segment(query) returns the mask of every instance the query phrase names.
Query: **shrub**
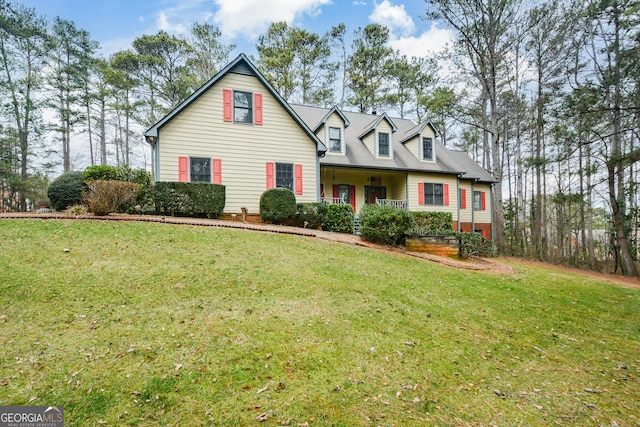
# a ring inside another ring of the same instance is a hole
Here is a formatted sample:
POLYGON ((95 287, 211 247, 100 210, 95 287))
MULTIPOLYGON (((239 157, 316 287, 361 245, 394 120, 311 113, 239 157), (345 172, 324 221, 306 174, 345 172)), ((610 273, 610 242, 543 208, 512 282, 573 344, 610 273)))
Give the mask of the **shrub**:
POLYGON ((83 195, 83 199, 88 207, 89 211, 96 215, 100 216, 115 212, 121 212, 124 208, 134 205, 138 197, 142 187, 138 184, 122 181, 93 181, 88 183, 83 195))
POLYGON ((354 212, 353 207, 349 204, 329 204, 327 212, 327 217, 324 224, 323 229, 327 231, 345 233, 354 233, 354 212))
POLYGON ((152 196, 150 191, 151 179, 151 174, 147 171, 143 169, 132 169, 126 165, 121 166, 99 165, 94 165, 86 168, 84 172, 84 178, 86 182, 95 181, 124 181, 139 184, 140 188, 139 195, 135 202, 123 207, 123 211, 132 212, 136 203, 143 206, 148 205, 152 203, 152 196))
POLYGON ((47 195, 53 208, 58 211, 64 211, 67 207, 81 203, 84 185, 83 172, 68 172, 63 174, 52 182, 48 189, 47 195))
POLYGON ((452 214, 449 212, 410 212, 412 222, 410 230, 408 232, 409 235, 418 235, 422 236, 429 235, 454 235, 452 214))
POLYGON ((462 239, 460 257, 467 260, 470 256, 489 257, 494 257, 492 241, 484 238, 479 233, 471 232, 461 233, 462 239))
POLYGON ((77 204, 79 205, 73 205, 68 207, 64 212, 68 215, 74 216, 78 216, 87 214, 87 210, 86 206, 77 204))
POLYGON ((362 209, 359 216, 360 220, 360 230, 364 239, 376 243, 393 245, 401 243, 405 238, 408 231, 411 225, 411 217, 408 211, 391 206, 383 205, 365 205, 362 209))
POLYGON ((291 190, 283 188, 272 188, 262 193, 259 208, 262 221, 270 221, 275 224, 281 224, 288 219, 295 217, 297 212, 295 195, 291 190))
POLYGON ((326 203, 318 202, 313 202, 311 203, 301 203, 297 205, 297 217, 299 226, 316 229, 320 228, 327 219, 328 206, 326 203))
POLYGON ((173 215, 206 216, 209 218, 218 218, 224 209, 226 199, 225 186, 217 184, 199 183, 169 182, 156 182, 152 191, 157 213, 163 212, 173 215))

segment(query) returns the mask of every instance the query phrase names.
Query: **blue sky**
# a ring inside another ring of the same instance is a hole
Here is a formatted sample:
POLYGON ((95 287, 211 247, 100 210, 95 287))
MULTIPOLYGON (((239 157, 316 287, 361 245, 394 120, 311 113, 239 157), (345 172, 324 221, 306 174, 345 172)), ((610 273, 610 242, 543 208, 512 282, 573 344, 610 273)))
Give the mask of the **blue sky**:
POLYGON ((341 22, 346 24, 349 38, 357 28, 376 22, 388 26, 391 31, 391 46, 407 56, 425 56, 440 49, 451 40, 451 32, 421 18, 426 12, 426 3, 422 0, 201 0, 14 0, 24 5, 35 8, 38 13, 51 19, 57 16, 75 22, 76 26, 88 31, 93 39, 100 42, 102 55, 106 57, 116 51, 129 48, 134 39, 144 34, 154 34, 161 30, 177 35, 187 33, 192 22, 208 22, 220 28, 225 42, 238 45, 231 56, 232 58, 241 53, 254 54, 257 38, 266 31, 271 22, 286 21, 289 25, 299 27, 322 35, 341 22))

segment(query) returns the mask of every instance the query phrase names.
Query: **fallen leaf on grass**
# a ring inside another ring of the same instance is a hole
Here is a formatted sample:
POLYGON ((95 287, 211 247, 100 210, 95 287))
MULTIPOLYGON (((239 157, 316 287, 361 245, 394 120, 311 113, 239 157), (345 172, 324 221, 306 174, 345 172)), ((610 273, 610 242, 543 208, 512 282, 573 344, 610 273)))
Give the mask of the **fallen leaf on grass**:
POLYGON ((268 413, 262 413, 256 417, 256 420, 260 422, 264 422, 268 420, 268 413))
POLYGON ((264 391, 268 390, 269 387, 267 386, 263 388, 262 388, 257 391, 257 394, 263 393, 264 391))

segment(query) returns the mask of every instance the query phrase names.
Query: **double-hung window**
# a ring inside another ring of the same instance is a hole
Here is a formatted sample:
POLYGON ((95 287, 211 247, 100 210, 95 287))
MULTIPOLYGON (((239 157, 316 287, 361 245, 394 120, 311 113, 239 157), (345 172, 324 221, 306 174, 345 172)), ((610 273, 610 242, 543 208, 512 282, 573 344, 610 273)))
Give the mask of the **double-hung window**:
POLYGON ((478 211, 483 209, 482 208, 482 192, 480 191, 474 191, 473 194, 473 209, 478 211))
POLYGON ((253 123, 253 110, 252 93, 233 90, 233 100, 234 122, 241 123, 246 123, 250 124, 253 123))
POLYGON ((340 128, 329 127, 329 142, 330 152, 342 152, 341 136, 341 132, 340 128))
POLYGON ((275 186, 279 188, 286 188, 292 191, 294 190, 294 177, 293 164, 285 163, 275 163, 275 186))
POLYGON ((444 188, 443 184, 431 183, 424 183, 424 205, 444 206, 444 188))
POLYGON ((425 160, 433 160, 433 142, 432 138, 428 137, 423 137, 422 142, 422 159, 425 160))
POLYGON ((195 183, 212 183, 211 174, 211 158, 199 157, 190 157, 190 182, 195 183))
POLYGON ((378 136, 378 155, 388 157, 390 154, 389 138, 389 134, 387 133, 379 133, 378 136))

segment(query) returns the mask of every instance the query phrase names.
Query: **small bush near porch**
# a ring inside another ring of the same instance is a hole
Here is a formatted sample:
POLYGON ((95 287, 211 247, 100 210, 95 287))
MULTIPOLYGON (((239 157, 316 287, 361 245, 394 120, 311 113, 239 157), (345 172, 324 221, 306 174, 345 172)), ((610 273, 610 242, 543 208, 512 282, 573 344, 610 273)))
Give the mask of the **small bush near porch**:
POLYGON ((411 217, 408 211, 388 205, 365 205, 360 212, 360 228, 363 238, 374 243, 393 245, 399 244, 403 242, 412 224, 411 217))

